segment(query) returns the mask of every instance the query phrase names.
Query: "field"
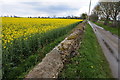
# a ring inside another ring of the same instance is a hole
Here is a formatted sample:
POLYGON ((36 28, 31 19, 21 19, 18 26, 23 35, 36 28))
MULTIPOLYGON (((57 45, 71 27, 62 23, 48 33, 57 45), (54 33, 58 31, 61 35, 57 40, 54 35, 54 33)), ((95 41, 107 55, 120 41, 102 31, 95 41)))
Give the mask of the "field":
POLYGON ((23 77, 25 73, 40 61, 45 55, 48 52, 53 48, 61 41, 66 37, 64 36, 78 24, 83 20, 71 19, 48 19, 30 18, 7 18, 3 17, 2 20, 2 44, 3 62, 3 77, 6 78, 14 78, 23 77))

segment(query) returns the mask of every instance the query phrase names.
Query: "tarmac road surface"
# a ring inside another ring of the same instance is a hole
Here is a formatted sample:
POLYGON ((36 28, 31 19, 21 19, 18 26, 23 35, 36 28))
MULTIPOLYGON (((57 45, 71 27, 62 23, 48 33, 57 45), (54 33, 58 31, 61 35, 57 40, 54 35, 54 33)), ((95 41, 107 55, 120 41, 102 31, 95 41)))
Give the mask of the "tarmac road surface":
POLYGON ((89 21, 88 22, 93 29, 97 37, 99 43, 101 47, 106 58, 109 63, 110 68, 112 72, 112 74, 114 78, 118 78, 119 76, 118 75, 120 75, 120 74, 118 74, 118 70, 120 71, 120 67, 119 70, 118 67, 118 63, 120 63, 120 59, 118 57, 120 54, 118 51, 118 40, 120 40, 117 36, 113 35, 108 31, 104 30, 102 27, 98 26, 95 24, 89 21))

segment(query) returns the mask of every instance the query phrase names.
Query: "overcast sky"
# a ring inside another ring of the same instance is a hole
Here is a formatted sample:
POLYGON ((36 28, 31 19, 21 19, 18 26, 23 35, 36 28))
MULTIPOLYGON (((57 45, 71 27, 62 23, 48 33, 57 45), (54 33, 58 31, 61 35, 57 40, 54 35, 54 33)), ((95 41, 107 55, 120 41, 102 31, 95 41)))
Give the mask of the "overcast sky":
MULTIPOLYGON (((4 15, 2 16, 9 15, 13 15, 25 17, 30 16, 34 17, 35 16, 73 16, 71 15, 76 16, 80 16, 81 13, 88 13, 89 8, 89 4, 90 0, 58 0, 60 1, 56 0, 28 0, 30 1, 26 0, 1 0, 0 3, 0 15, 4 15)), ((99 1, 97 0, 92 0, 91 9, 92 11, 92 9, 96 4, 99 1)))

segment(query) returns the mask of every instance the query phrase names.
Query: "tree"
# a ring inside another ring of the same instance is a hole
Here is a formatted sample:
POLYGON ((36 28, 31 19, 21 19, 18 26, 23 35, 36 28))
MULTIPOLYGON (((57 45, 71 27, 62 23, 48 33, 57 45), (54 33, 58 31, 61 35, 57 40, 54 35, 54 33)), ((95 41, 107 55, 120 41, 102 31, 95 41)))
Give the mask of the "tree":
POLYGON ((117 16, 119 15, 120 11, 120 1, 118 2, 113 2, 109 3, 111 4, 110 8, 111 6, 111 12, 110 17, 111 17, 113 21, 113 25, 114 27, 117 26, 117 16))
POLYGON ((87 14, 85 13, 84 12, 81 16, 82 19, 87 19, 87 14))
POLYGON ((94 14, 100 15, 101 10, 99 5, 96 5, 92 11, 93 15, 94 14))
POLYGON ((111 11, 110 5, 111 7, 110 2, 101 2, 98 4, 100 7, 100 9, 101 13, 100 11, 101 16, 105 18, 104 24, 107 25, 108 21, 109 23, 111 11))

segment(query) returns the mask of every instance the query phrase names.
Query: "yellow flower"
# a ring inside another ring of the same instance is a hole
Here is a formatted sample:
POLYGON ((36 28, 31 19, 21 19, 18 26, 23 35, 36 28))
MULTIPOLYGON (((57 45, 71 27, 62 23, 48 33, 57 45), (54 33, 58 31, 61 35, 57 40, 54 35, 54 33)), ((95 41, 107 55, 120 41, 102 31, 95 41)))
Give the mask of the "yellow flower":
POLYGON ((6 41, 9 43, 10 41, 11 40, 6 41))
POLYGON ((6 46, 3 47, 6 48, 6 46))

